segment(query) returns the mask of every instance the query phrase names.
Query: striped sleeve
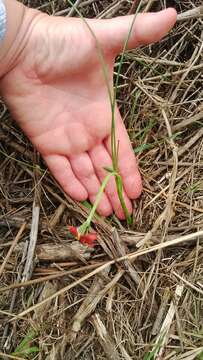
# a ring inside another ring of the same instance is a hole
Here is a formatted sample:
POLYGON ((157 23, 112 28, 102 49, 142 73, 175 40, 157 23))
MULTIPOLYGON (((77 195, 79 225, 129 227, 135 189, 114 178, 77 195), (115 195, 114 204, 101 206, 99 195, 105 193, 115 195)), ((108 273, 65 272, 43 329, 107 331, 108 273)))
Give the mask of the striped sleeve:
POLYGON ((4 0, 0 0, 0 40, 1 42, 4 38, 6 30, 6 10, 5 5, 3 1, 4 0))

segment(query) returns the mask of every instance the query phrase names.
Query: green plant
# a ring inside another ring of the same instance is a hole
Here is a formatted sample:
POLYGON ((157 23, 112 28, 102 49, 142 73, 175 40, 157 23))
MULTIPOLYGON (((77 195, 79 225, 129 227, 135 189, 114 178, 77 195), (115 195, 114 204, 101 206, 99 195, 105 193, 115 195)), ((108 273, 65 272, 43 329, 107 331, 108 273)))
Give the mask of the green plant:
POLYGON ((164 335, 161 335, 158 339, 158 341, 153 347, 152 351, 149 352, 145 354, 144 359, 142 360, 154 360, 160 350, 161 349, 164 337, 164 335))
POLYGON ((153 351, 151 351, 145 354, 144 359, 142 360, 154 360, 154 356, 156 355, 158 350, 160 349, 160 345, 158 343, 155 348, 154 347, 153 351))
POLYGON ((200 181, 197 182, 187 187, 186 192, 190 193, 194 193, 193 194, 198 192, 202 190, 203 188, 203 183, 200 181))
POLYGON ((118 196, 126 218, 128 224, 132 223, 131 222, 131 218, 127 208, 125 202, 123 195, 123 186, 122 179, 119 173, 118 159, 119 147, 119 143, 116 139, 116 123, 115 119, 116 99, 121 71, 125 56, 125 53, 135 20, 141 6, 141 1, 138 7, 134 17, 125 41, 122 53, 121 52, 120 60, 118 64, 118 69, 114 88, 112 93, 109 83, 108 76, 108 72, 103 53, 102 49, 94 33, 88 23, 71 0, 67 0, 70 4, 75 10, 76 12, 84 22, 88 28, 95 40, 99 58, 101 63, 104 77, 108 92, 109 99, 111 107, 111 113, 112 117, 111 122, 111 142, 112 164, 112 168, 106 169, 109 174, 105 178, 102 183, 94 204, 92 208, 86 221, 80 226, 78 230, 80 234, 85 234, 88 230, 90 226, 93 217, 95 213, 103 192, 111 176, 114 176, 116 184, 118 196))
POLYGON ((33 330, 30 330, 28 333, 16 348, 14 352, 13 351, 12 356, 20 356, 26 359, 30 357, 31 354, 35 354, 39 352, 39 348, 36 346, 32 346, 31 343, 35 340, 36 334, 37 333, 33 330))
MULTIPOLYGON (((164 139, 154 141, 153 143, 143 143, 134 149, 134 152, 137 154, 139 154, 146 150, 151 149, 155 146, 158 145, 162 144, 168 139, 166 138, 162 138, 164 139)), ((178 137, 180 133, 175 133, 177 134, 173 134, 169 139, 173 139, 173 140, 177 138, 178 137)), ((149 128, 145 128, 143 131, 144 136, 150 128, 148 127, 149 128)), ((143 142, 143 137, 141 137, 141 138, 143 142)), ((149 125, 150 127, 150 124, 149 125)))
POLYGON ((197 356, 197 360, 203 360, 203 352, 202 352, 197 356))

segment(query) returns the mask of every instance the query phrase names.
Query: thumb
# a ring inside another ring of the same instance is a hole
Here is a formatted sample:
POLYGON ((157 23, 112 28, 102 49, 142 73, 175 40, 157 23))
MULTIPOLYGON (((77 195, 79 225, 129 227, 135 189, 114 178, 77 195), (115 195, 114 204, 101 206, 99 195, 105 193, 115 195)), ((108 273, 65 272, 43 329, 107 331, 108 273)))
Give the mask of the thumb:
POLYGON ((103 47, 104 51, 112 51, 116 53, 120 53, 123 49, 126 40, 130 31, 133 22, 134 22, 129 39, 127 48, 130 49, 135 48, 141 45, 145 45, 159 40, 166 35, 168 31, 172 28, 176 21, 177 14, 174 8, 169 8, 156 13, 148 13, 138 14, 135 19, 135 15, 126 16, 114 18, 109 20, 100 20, 95 23, 95 28, 98 39, 103 47))

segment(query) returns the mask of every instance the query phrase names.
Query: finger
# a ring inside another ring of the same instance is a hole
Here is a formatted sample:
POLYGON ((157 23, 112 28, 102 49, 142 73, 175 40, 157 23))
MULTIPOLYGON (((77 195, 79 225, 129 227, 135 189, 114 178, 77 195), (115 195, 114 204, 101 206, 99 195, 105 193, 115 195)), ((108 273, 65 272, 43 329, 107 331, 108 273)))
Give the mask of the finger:
POLYGON ((62 186, 63 190, 75 200, 79 201, 83 201, 88 198, 88 194, 85 188, 84 187, 75 176, 72 170, 70 163, 66 157, 58 155, 47 155, 49 156, 44 156, 44 160, 45 160, 47 165, 54 176, 61 186, 62 186))
MULTIPOLYGON (((131 199, 135 199, 139 197, 142 191, 142 183, 141 178, 138 167, 136 158, 132 149, 130 141, 126 130, 120 115, 119 111, 117 109, 116 114, 116 141, 119 145, 119 150, 118 159, 119 171, 123 179, 123 183, 127 196, 131 199)), ((109 136, 105 142, 107 150, 111 156, 111 139, 109 136)))
MULTIPOLYGON (((88 194, 88 196, 92 204, 94 204, 97 195, 100 187, 101 185, 96 175, 90 158, 88 154, 84 153, 79 155, 73 156, 70 159, 71 166, 76 176, 86 189, 88 194)), ((112 208, 110 202, 104 192, 103 195, 99 204, 97 208, 97 211, 100 215, 105 216, 109 216, 112 212, 112 208)))
POLYGON ((114 18, 109 20, 101 20, 94 23, 93 28, 95 28, 95 32, 100 42, 106 50, 113 51, 117 54, 122 51, 132 25, 133 24, 127 47, 129 49, 135 48, 138 46, 147 44, 158 41, 167 34, 169 30, 173 27, 176 21, 177 14, 174 8, 169 8, 156 13, 145 13, 136 15, 132 15, 114 18))
MULTIPOLYGON (((112 161, 110 156, 103 144, 99 144, 101 145, 98 145, 89 152, 90 157, 97 175, 101 182, 103 181, 107 174, 107 171, 103 168, 108 167, 112 167, 112 161)), ((114 211, 118 217, 119 218, 124 220, 125 216, 121 206, 119 198, 118 198, 115 180, 112 175, 105 189, 105 191, 110 201, 114 211)), ((128 209, 129 213, 132 213, 132 206, 130 201, 128 197, 126 196, 125 191, 123 191, 123 195, 127 209, 128 209)))

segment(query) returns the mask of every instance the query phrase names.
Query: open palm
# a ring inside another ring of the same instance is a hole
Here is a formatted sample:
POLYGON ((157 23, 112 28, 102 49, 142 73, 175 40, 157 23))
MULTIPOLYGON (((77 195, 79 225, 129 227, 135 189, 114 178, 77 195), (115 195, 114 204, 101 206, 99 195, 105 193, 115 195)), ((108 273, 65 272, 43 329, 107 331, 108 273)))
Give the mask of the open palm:
MULTIPOLYGON (((53 17, 39 13, 34 19, 32 28, 26 44, 15 66, 4 78, 1 84, 4 98, 18 123, 41 154, 55 177, 66 192, 74 199, 81 201, 88 198, 93 203, 102 181, 106 174, 104 167, 111 167, 112 162, 111 157, 110 135, 111 131, 111 111, 110 102, 96 43, 95 39, 86 25, 81 19, 69 19, 53 17)), ((89 25, 94 33, 102 49, 107 67, 109 84, 112 89, 113 82, 113 69, 115 56, 121 51, 134 17, 129 16, 110 20, 88 20, 89 25)), ((116 134, 119 141, 119 169, 123 179, 124 189, 124 196, 128 210, 132 211, 130 199, 135 199, 140 195, 142 187, 139 172, 129 139, 118 110, 116 108, 116 134)), ((176 17, 175 11, 169 9, 160 13, 139 15, 135 22, 128 46, 133 47, 160 39, 174 24, 176 17)), ((117 194, 114 179, 110 180, 98 208, 100 214, 107 216, 114 211, 120 219, 124 216, 117 194)))

